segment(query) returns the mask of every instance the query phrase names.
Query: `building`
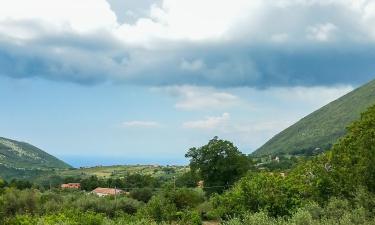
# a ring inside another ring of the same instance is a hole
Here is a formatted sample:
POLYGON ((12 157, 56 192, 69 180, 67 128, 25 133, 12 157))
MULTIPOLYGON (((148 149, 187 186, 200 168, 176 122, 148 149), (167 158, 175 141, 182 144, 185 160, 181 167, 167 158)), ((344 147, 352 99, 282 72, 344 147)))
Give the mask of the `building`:
POLYGON ((99 188, 94 189, 91 193, 98 195, 99 197, 106 196, 110 196, 122 194, 124 193, 124 191, 120 189, 108 188, 103 188, 97 187, 99 188))
POLYGON ((63 189, 80 189, 81 187, 80 183, 68 183, 66 184, 62 184, 61 187, 63 189))

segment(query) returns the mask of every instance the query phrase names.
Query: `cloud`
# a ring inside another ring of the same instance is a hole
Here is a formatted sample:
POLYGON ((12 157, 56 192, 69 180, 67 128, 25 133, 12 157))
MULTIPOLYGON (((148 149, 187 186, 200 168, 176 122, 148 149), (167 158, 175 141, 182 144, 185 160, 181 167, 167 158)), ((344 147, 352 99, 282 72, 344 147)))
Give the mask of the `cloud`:
POLYGON ((160 4, 161 0, 125 0, 127 1, 121 0, 108 0, 108 2, 111 6, 112 11, 113 10, 117 17, 118 22, 121 23, 126 23, 124 22, 131 24, 135 23, 138 19, 143 17, 148 16, 149 12, 150 6, 154 4, 160 4))
POLYGON ((183 128, 196 129, 214 129, 219 127, 226 123, 230 118, 230 114, 228 113, 224 113, 220 116, 214 117, 208 117, 204 120, 190 121, 183 123, 183 128))
POLYGON ((175 108, 182 110, 213 110, 224 109, 236 106, 243 102, 239 99, 236 95, 226 92, 215 89, 211 87, 187 86, 168 86, 161 88, 154 88, 151 90, 163 93, 165 93, 170 96, 177 99, 177 103, 175 104, 175 108))
POLYGON ((275 97, 283 100, 284 101, 288 101, 292 100, 297 103, 298 102, 308 104, 314 106, 321 106, 329 103, 350 92, 354 90, 353 86, 348 86, 326 87, 322 87, 318 86, 316 87, 312 87, 308 88, 304 87, 295 87, 284 89, 286 88, 273 88, 268 90, 270 94, 274 95, 275 97))
POLYGON ((325 42, 332 40, 334 37, 334 32, 335 32, 339 29, 334 24, 330 23, 324 23, 326 24, 321 24, 314 26, 312 26, 308 28, 308 38, 314 40, 318 41, 325 42))
MULTIPOLYGON (((95 0, 94 2, 90 0, 82 0, 78 2, 73 0, 59 1, 38 0, 30 1, 14 0, 12 1, 0 0, 0 21, 26 21, 33 22, 53 27, 53 30, 67 30, 71 29, 78 32, 88 32, 94 30, 99 30, 103 29, 107 30, 112 29, 117 25, 116 20, 116 16, 110 8, 109 4, 104 0, 95 0)), ((9 35, 14 35, 14 33, 10 31, 9 35)))
POLYGON ((197 71, 202 70, 205 66, 204 62, 201 60, 194 60, 190 62, 185 60, 184 59, 181 63, 181 68, 182 70, 193 71, 197 71))
POLYGON ((123 123, 123 127, 130 128, 156 128, 161 126, 162 125, 157 122, 153 121, 128 121, 123 123))
POLYGON ((259 147, 268 139, 277 133, 286 128, 295 122, 295 121, 284 118, 284 120, 280 120, 269 118, 266 120, 259 120, 255 121, 251 120, 237 120, 231 117, 229 113, 224 113, 220 116, 214 116, 208 117, 203 120, 189 121, 182 124, 182 127, 186 129, 192 129, 196 132, 201 132, 198 134, 209 137, 218 136, 225 139, 228 139, 240 144, 241 146, 246 148, 255 149, 259 147))
POLYGON ((189 131, 193 131, 197 138, 203 137, 207 139, 216 136, 233 141, 239 145, 243 149, 254 150, 259 147, 275 135, 315 110, 353 90, 353 86, 332 86, 298 87, 274 87, 266 89, 261 89, 244 87, 240 88, 225 88, 226 92, 240 96, 242 100, 246 100, 251 107, 242 108, 243 104, 226 109, 230 114, 226 116, 220 114, 216 115, 211 112, 211 116, 202 119, 190 120, 182 124, 182 127, 189 131))
POLYGON ((375 1, 341 0, 233 0, 214 1, 182 0, 177 2, 173 0, 130 2, 131 7, 125 10, 121 7, 129 6, 116 0, 110 0, 111 5, 104 0, 91 1, 83 0, 78 3, 72 0, 58 2, 54 1, 40 0, 29 2, 19 0, 11 1, 0 0, 0 75, 20 78, 39 76, 48 79, 91 84, 101 82, 128 83, 141 85, 162 86, 184 85, 226 87, 255 87, 260 88, 278 86, 315 86, 343 84, 359 84, 373 78, 375 51, 375 1), (135 18, 132 22, 126 21, 126 15, 119 19, 120 11, 135 18))

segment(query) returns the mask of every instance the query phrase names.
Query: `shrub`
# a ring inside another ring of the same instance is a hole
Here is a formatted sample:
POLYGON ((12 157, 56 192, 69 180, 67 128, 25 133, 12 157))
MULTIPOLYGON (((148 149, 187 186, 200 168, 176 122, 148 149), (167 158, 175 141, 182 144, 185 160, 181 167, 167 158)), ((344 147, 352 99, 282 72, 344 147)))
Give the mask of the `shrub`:
POLYGON ((200 203, 204 202, 204 193, 201 189, 197 189, 181 188, 183 189, 170 190, 166 190, 163 195, 173 203, 174 203, 177 209, 180 210, 190 209, 195 207, 199 205, 200 203))
POLYGON ((202 225, 202 222, 201 217, 197 211, 185 211, 180 214, 180 218, 178 224, 181 225, 202 225))
POLYGON ((159 196, 153 196, 149 202, 142 208, 140 210, 138 214, 138 216, 142 218, 146 218, 154 220, 157 222, 167 221, 171 221, 175 218, 176 212, 176 208, 174 204, 170 201, 167 199, 163 197, 158 195, 159 196))
POLYGON ((146 203, 150 200, 153 195, 153 190, 150 188, 142 188, 140 189, 135 189, 130 192, 130 197, 134 198, 135 199, 146 203))
POLYGON ((40 194, 38 191, 29 189, 27 190, 19 190, 12 188, 8 189, 6 189, 6 190, 2 197, 3 206, 2 209, 2 213, 5 217, 7 216, 11 216, 17 214, 33 214, 38 212, 38 203, 40 194))
POLYGON ((223 225, 274 225, 278 223, 279 222, 275 219, 268 216, 267 213, 263 212, 258 212, 260 213, 253 213, 255 214, 248 213, 244 215, 242 219, 238 218, 235 218, 230 220, 223 223, 223 225))
POLYGON ((305 200, 302 195, 307 192, 304 188, 304 186, 297 183, 301 182, 293 179, 294 178, 284 178, 278 174, 260 173, 252 173, 243 178, 230 190, 221 195, 217 195, 211 200, 217 214, 223 218, 236 216, 248 212, 248 211, 253 212, 265 211, 274 217, 289 215, 304 204, 305 200))

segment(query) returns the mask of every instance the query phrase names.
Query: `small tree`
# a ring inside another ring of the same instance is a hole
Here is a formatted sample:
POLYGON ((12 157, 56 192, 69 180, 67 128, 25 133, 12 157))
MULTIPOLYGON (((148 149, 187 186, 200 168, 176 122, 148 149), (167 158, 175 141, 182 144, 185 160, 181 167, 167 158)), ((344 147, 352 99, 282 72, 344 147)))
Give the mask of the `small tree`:
POLYGON ((206 189, 208 193, 217 192, 219 193, 230 186, 248 171, 252 164, 251 160, 245 155, 238 150, 238 148, 228 141, 218 139, 218 137, 214 137, 208 144, 198 148, 191 148, 184 157, 190 158, 190 168, 193 173, 197 173, 204 181, 204 185, 212 188, 206 189))

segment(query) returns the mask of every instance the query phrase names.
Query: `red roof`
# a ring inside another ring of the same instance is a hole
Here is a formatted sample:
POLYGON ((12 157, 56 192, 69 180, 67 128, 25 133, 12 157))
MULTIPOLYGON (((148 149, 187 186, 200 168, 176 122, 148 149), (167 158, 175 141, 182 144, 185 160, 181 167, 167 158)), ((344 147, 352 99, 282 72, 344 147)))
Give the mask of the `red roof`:
POLYGON ((81 187, 80 183, 69 183, 65 184, 63 184, 62 183, 61 188, 68 188, 79 189, 81 187))

